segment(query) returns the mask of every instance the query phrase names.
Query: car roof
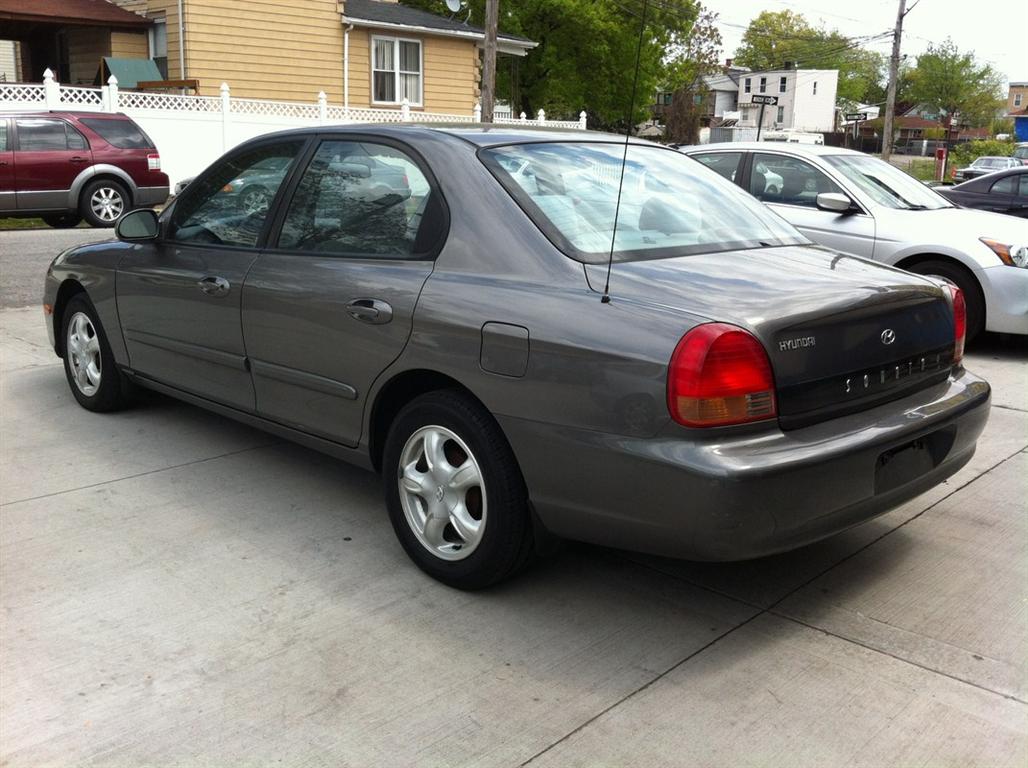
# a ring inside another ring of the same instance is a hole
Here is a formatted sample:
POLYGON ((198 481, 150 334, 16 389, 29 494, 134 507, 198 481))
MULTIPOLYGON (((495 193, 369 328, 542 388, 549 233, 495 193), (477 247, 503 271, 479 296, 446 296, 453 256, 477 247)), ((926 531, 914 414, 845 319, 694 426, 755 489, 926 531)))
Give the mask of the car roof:
POLYGON ((753 151, 757 150, 774 151, 802 156, 815 157, 830 155, 861 155, 866 154, 853 150, 825 145, 809 144, 776 141, 772 142, 726 142, 697 145, 681 146, 680 150, 687 153, 716 150, 716 151, 735 150, 753 151))
POLYGON ((119 112, 117 113, 75 110, 25 110, 27 111, 6 112, 0 113, 0 119, 7 117, 12 117, 16 118, 25 117, 41 117, 52 116, 57 117, 90 118, 125 120, 132 120, 127 114, 119 112))

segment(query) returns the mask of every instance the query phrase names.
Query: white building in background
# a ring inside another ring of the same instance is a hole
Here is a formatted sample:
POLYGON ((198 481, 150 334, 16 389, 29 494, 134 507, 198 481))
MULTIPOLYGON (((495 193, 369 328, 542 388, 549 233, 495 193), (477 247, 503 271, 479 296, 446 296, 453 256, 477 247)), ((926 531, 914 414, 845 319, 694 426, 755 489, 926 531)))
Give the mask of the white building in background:
POLYGON ((760 105, 752 102, 752 96, 759 95, 777 97, 777 105, 764 107, 762 130, 789 130, 809 132, 832 132, 835 126, 835 108, 838 80, 838 70, 795 69, 788 65, 784 69, 747 73, 739 77, 738 96, 739 128, 757 128, 760 115, 760 105))

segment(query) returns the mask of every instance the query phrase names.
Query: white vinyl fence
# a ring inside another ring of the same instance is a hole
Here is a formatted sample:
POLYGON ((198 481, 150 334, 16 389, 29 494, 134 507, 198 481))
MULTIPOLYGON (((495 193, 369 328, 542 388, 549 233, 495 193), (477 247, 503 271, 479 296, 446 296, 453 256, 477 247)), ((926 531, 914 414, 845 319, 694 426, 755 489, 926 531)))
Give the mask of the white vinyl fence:
MULTIPOLYGON (((68 110, 124 113, 137 122, 155 143, 161 156, 162 168, 169 176, 173 185, 179 180, 195 175, 228 149, 255 136, 279 130, 325 124, 393 122, 480 123, 481 109, 477 104, 472 114, 463 115, 415 111, 405 101, 399 109, 352 108, 329 105, 324 92, 319 93, 315 102, 275 101, 232 97, 228 84, 222 83, 219 96, 196 96, 119 90, 116 78, 112 75, 104 87, 71 87, 56 82, 51 71, 46 70, 43 84, 17 83, 0 83, 0 112, 19 110, 68 110)), ((495 123, 537 125, 560 128, 586 129, 586 112, 581 112, 578 121, 550 121, 540 109, 535 119, 530 119, 522 112, 519 118, 497 117, 495 123)))

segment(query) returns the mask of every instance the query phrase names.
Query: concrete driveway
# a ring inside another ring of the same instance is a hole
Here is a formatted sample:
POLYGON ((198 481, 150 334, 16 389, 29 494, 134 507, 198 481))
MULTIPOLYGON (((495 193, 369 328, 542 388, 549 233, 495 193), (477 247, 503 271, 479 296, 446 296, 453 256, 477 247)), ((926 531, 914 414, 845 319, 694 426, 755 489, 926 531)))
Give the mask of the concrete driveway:
MULTIPOLYGON (((404 557, 385 516, 378 477, 176 401, 153 395, 119 415, 94 415, 76 406, 46 339, 34 289, 31 307, 0 310, 0 766, 266 765, 323 766, 892 766, 1024 766, 1028 760, 1028 516, 1026 512, 1028 449, 1028 345, 989 337, 968 355, 968 365, 994 383, 996 407, 973 462, 948 482, 874 522, 788 555, 740 564, 702 566, 572 544, 500 589, 474 594, 455 592, 427 579, 404 557)), ((0 232, 4 292, 12 262, 11 233, 0 232)))

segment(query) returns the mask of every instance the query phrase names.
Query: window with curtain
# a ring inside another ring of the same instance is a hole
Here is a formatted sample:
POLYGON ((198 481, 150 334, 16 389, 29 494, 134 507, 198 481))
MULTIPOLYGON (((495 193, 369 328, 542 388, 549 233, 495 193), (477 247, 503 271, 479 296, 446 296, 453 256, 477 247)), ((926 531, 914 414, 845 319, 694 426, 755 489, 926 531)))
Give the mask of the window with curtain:
POLYGON ((167 38, 167 29, 166 20, 156 20, 150 31, 150 57, 156 64, 163 78, 168 80, 168 61, 167 38))
POLYGON ((394 38, 373 37, 373 49, 372 98, 375 103, 401 103, 405 98, 412 106, 422 106, 422 78, 421 45, 420 41, 394 38))

